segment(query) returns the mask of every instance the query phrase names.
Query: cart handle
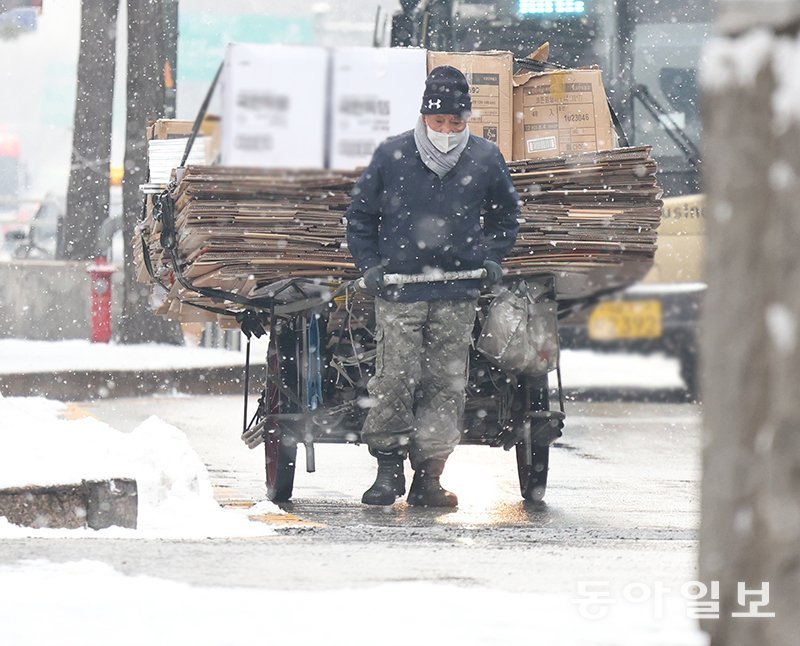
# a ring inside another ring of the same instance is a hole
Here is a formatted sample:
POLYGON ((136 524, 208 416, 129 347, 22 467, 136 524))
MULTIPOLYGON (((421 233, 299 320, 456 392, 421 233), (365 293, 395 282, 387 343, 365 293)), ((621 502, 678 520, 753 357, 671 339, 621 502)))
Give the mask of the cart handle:
MULTIPOLYGON (((422 283, 452 281, 461 280, 484 279, 487 274, 486 269, 480 269, 446 272, 436 270, 422 274, 388 274, 384 275, 383 281, 385 285, 398 285, 422 283)), ((363 277, 356 280, 356 287, 363 290, 366 286, 363 277)))

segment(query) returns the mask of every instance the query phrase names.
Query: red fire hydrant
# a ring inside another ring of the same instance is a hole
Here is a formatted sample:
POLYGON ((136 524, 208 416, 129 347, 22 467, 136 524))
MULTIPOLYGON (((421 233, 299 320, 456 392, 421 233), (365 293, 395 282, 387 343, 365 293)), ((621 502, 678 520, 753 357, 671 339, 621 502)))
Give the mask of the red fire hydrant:
POLYGON ((97 343, 108 343, 111 338, 111 315, 112 275, 115 271, 114 267, 108 263, 105 257, 98 257, 92 265, 88 266, 87 271, 91 278, 92 299, 91 308, 91 314, 92 330, 91 341, 97 343))

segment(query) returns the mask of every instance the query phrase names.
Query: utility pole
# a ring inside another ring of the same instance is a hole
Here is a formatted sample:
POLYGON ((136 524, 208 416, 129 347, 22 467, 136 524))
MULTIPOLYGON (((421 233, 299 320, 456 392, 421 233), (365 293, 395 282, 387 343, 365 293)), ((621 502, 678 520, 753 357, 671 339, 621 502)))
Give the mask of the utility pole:
POLYGON ((123 234, 125 253, 125 270, 122 314, 118 328, 118 340, 123 343, 158 342, 180 344, 184 342, 179 325, 154 314, 149 305, 149 287, 136 281, 133 260, 133 239, 142 209, 143 197, 138 188, 147 178, 147 149, 145 132, 148 121, 163 117, 166 100, 164 53, 167 48, 158 40, 164 38, 164 0, 151 0, 147 2, 128 2, 128 41, 127 77, 126 81, 127 101, 125 172, 123 184, 123 234))
POLYGON ((800 123, 796 108, 796 61, 800 28, 800 0, 721 1, 717 35, 708 51, 701 77, 704 89, 705 183, 708 195, 707 241, 707 289, 702 336, 704 421, 703 464, 699 574, 710 601, 713 582, 719 585, 719 618, 704 619, 700 624, 711 636, 711 646, 787 646, 796 644, 800 628, 800 466, 800 227, 800 123))

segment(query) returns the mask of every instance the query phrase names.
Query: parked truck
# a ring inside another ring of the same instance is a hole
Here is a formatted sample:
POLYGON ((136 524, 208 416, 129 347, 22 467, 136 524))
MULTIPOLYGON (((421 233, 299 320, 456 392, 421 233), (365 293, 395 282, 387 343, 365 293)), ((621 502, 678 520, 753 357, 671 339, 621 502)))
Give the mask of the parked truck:
POLYGON ((659 240, 653 267, 642 282, 626 290, 587 304, 562 320, 560 326, 562 346, 568 348, 584 348, 610 352, 661 353, 678 360, 688 399, 695 402, 700 398, 698 360, 698 323, 706 287, 703 274, 705 218, 705 197, 701 194, 665 198, 659 240))
POLYGON ((702 257, 704 224, 700 153, 701 127, 697 73, 703 45, 710 35, 717 2, 636 0, 405 0, 392 22, 392 46, 420 46, 451 51, 510 50, 521 59, 548 41, 551 60, 567 67, 598 65, 602 70, 610 101, 630 145, 650 145, 659 167, 658 182, 664 190, 665 204, 654 267, 641 283, 624 292, 581 304, 562 324, 562 347, 641 352, 662 352, 679 360, 688 399, 698 399, 697 331, 703 294, 702 257))

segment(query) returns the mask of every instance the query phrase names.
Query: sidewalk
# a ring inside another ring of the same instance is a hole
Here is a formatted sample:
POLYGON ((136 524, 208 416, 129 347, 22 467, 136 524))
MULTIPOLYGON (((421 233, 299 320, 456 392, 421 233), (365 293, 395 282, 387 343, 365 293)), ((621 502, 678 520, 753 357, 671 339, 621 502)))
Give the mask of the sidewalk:
MULTIPOLYGON (((238 394, 243 390, 245 353, 218 349, 150 344, 133 345, 95 344, 81 340, 50 342, 0 338, 0 396, 41 396, 62 401, 79 401, 95 399, 140 396, 158 393, 211 394, 238 394)), ((561 354, 563 384, 568 396, 574 394, 600 399, 607 395, 619 398, 620 392, 633 397, 655 391, 678 398, 683 388, 677 361, 660 355, 644 356, 566 350, 561 354)), ((266 350, 265 339, 253 340, 251 351, 252 392, 257 392, 266 350)), ((554 372, 550 384, 555 387, 554 372)))
MULTIPOLYGON (((101 398, 137 396, 156 393, 225 394, 241 392, 243 385, 245 353, 218 349, 152 344, 125 345, 97 344, 82 340, 69 340, 54 342, 0 339, 0 396, 40 396, 63 401, 76 401, 101 398)), ((251 350, 254 365, 259 364, 264 352, 251 350)))

